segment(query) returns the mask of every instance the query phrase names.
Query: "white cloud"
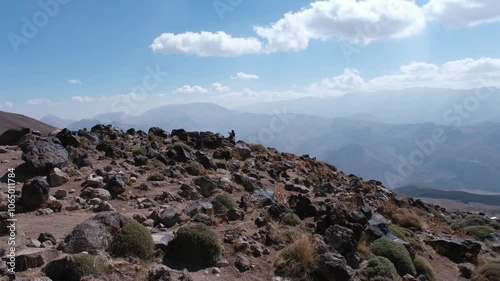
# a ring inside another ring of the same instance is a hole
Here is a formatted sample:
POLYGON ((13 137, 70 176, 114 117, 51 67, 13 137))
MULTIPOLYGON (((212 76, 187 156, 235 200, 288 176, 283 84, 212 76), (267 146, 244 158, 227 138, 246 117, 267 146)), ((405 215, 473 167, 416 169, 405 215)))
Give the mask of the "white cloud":
POLYGON ((426 25, 425 13, 413 1, 399 0, 366 0, 362 1, 352 0, 329 0, 313 2, 307 7, 298 12, 288 12, 281 19, 267 27, 259 26, 253 27, 256 33, 267 40, 266 50, 270 52, 281 51, 296 51, 306 49, 310 40, 323 40, 334 39, 356 43, 367 44, 376 40, 390 38, 404 38, 418 33, 424 29, 426 25))
POLYGON ((243 72, 237 72, 235 76, 231 76, 230 78, 234 80, 240 80, 255 79, 259 79, 259 76, 255 74, 250 74, 243 72))
POLYGON ((258 39, 250 37, 246 38, 237 38, 225 33, 221 31, 215 33, 202 31, 201 33, 187 32, 178 34, 168 33, 162 33, 159 37, 155 38, 150 47, 155 53, 166 54, 192 54, 203 57, 212 56, 232 57, 247 54, 259 53, 262 48, 261 43, 258 39))
POLYGON ((409 64, 401 66, 398 72, 377 77, 367 81, 363 79, 358 71, 354 69, 346 69, 343 74, 335 77, 322 79, 319 83, 315 83, 306 88, 312 94, 317 93, 330 94, 328 95, 340 94, 355 90, 370 91, 393 90, 418 87, 457 89, 468 89, 484 87, 500 87, 500 59, 492 58, 487 58, 475 59, 467 58, 464 59, 446 62, 440 65, 423 62, 413 62, 409 64))
POLYGON ((454 28, 472 27, 481 24, 496 22, 500 22, 500 2, 497 0, 430 0, 423 8, 429 20, 435 20, 449 27, 454 28))
POLYGON ((82 103, 85 102, 90 102, 94 100, 94 99, 88 96, 74 96, 70 98, 72 99, 70 100, 82 103))
POLYGON ((221 83, 215 82, 217 83, 213 83, 211 88, 205 88, 201 86, 193 85, 195 86, 187 85, 183 86, 174 90, 172 93, 177 94, 202 94, 211 92, 214 93, 225 93, 230 91, 229 87, 225 86, 224 87, 221 83))
POLYGON ((213 83, 212 86, 212 91, 219 93, 223 93, 228 92, 230 91, 229 87, 225 86, 221 85, 223 84, 217 83, 213 83))
POLYGON ((66 81, 70 84, 82 84, 82 81, 78 79, 73 79, 66 81))
POLYGON ((183 86, 174 90, 173 93, 176 94, 184 94, 201 93, 208 93, 208 89, 206 89, 200 86, 196 86, 187 85, 183 86))
POLYGON ((9 101, 7 101, 3 103, 0 103, 0 108, 12 108, 14 107, 14 103, 9 101))
POLYGON ((39 99, 32 99, 27 101, 26 103, 30 105, 40 105, 47 104, 51 103, 51 100, 42 98, 37 98, 39 99))
POLYGON ((317 94, 328 94, 332 95, 337 94, 342 94, 348 91, 357 89, 361 87, 365 83, 363 79, 360 75, 360 72, 355 69, 345 68, 343 74, 336 76, 332 78, 326 78, 322 79, 319 83, 314 83, 307 87, 306 88, 308 91, 317 94))

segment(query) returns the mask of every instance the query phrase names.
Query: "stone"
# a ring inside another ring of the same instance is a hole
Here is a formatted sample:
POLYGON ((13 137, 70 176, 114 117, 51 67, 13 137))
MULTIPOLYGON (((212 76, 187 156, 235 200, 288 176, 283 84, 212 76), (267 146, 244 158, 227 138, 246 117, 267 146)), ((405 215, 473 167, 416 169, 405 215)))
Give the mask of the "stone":
POLYGON ((92 198, 97 198, 104 201, 111 200, 112 197, 110 192, 108 190, 101 188, 97 188, 90 191, 89 198, 94 199, 92 198))
POLYGON ((45 177, 36 177, 24 183, 21 194, 20 205, 27 211, 32 211, 40 208, 46 206, 49 198, 49 192, 50 188, 47 182, 45 177))
POLYGON ((54 246, 57 242, 56 239, 52 234, 44 232, 45 233, 40 233, 40 234, 37 239, 39 241, 42 243, 46 241, 50 241, 54 246))
POLYGON ((160 264, 155 264, 149 269, 148 274, 148 281, 193 281, 193 280, 187 271, 187 270, 182 271, 174 270, 164 265, 160 264))
POLYGON ((59 252, 55 249, 39 248, 26 248, 17 252, 15 257, 16 261, 16 266, 15 270, 18 272, 25 271, 30 268, 36 268, 41 266, 55 259, 59 256, 59 252))
POLYGON ((285 184, 285 190, 290 191, 297 192, 305 194, 309 193, 309 189, 306 187, 302 185, 299 185, 288 182, 288 183, 285 184))
POLYGON ((71 131, 65 128, 58 133, 57 132, 56 136, 64 147, 68 147, 69 146, 74 147, 78 147, 80 144, 80 137, 71 131))
POLYGON ((166 231, 168 232, 164 232, 154 233, 152 234, 152 238, 156 249, 161 249, 162 251, 166 251, 170 242, 176 237, 172 231, 166 231))
POLYGON ((60 189, 56 191, 54 195, 55 198, 60 200, 66 198, 68 194, 68 192, 66 190, 60 189))
POLYGON ((66 173, 62 172, 59 168, 55 168, 50 172, 49 177, 49 183, 51 187, 55 187, 60 186, 64 184, 69 181, 69 177, 66 173))
POLYGON ((114 213, 112 214, 100 214, 88 219, 76 226, 72 232, 64 238, 64 252, 69 253, 78 253, 84 251, 91 253, 95 252, 98 250, 107 250, 111 242, 123 226, 128 222, 127 218, 119 213, 114 213))
POLYGON ((317 210, 315 206, 313 205, 311 200, 306 196, 302 194, 297 194, 299 195, 291 195, 288 200, 289 205, 301 219, 314 216, 315 215, 317 210))
POLYGON ((477 257, 480 252, 482 247, 480 243, 476 241, 467 239, 458 238, 458 239, 449 240, 447 239, 440 239, 426 240, 425 243, 429 245, 439 254, 446 257, 457 264, 467 262, 475 263, 477 261, 477 257))
POLYGON ((463 263, 458 265, 460 276, 466 279, 471 279, 474 272, 476 268, 473 264, 469 263, 463 263))
POLYGON ((243 272, 247 271, 251 269, 251 264, 249 259, 245 256, 241 254, 238 254, 236 258, 235 265, 239 272, 243 272))
POLYGON ((26 163, 30 169, 31 169, 35 172, 46 172, 56 167, 61 167, 67 163, 68 159, 68 152, 62 145, 46 141, 37 141, 24 147, 23 151, 22 158, 26 163))
POLYGON ((17 145, 20 140, 26 135, 30 134, 31 133, 31 129, 27 128, 19 128, 15 129, 10 129, 6 131, 0 135, 0 145, 17 145))
POLYGON ((100 188, 104 187, 104 178, 95 174, 89 174, 82 186, 85 187, 100 188))
POLYGON ((327 228, 324 235, 325 242, 331 246, 336 250, 343 255, 347 254, 347 253, 355 251, 356 249, 357 242, 353 231, 350 229, 336 224, 327 228))

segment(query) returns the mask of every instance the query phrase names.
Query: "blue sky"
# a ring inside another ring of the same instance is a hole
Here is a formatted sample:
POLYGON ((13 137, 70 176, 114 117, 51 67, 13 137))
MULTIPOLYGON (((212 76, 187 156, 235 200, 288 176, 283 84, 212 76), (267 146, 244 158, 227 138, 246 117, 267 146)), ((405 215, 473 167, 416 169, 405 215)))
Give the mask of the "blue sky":
POLYGON ((0 109, 27 114, 38 118, 50 113, 66 118, 82 118, 108 111, 125 111, 130 114, 139 114, 150 108, 164 104, 206 101, 232 107, 253 103, 310 96, 342 95, 350 91, 380 91, 415 87, 470 88, 482 86, 485 79, 493 86, 500 86, 500 2, 492 0, 433 0, 427 1, 379 0, 270 1, 258 0, 174 1, 24 0, 26 1, 0 1, 0 109))

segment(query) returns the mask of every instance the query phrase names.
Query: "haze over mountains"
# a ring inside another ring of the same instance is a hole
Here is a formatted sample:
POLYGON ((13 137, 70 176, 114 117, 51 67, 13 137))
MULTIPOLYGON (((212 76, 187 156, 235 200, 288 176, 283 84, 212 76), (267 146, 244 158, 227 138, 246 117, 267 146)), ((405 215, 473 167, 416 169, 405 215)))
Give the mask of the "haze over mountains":
POLYGON ((73 130, 89 128, 98 123, 108 123, 126 129, 133 127, 140 129, 156 126, 166 129, 184 128, 188 130, 213 131, 225 134, 234 129, 238 139, 262 144, 295 153, 310 155, 334 164, 342 170, 370 179, 376 179, 393 188, 414 183, 425 183, 437 185, 450 190, 470 189, 500 192, 500 123, 500 114, 496 108, 500 101, 497 88, 470 90, 415 89, 385 93, 356 93, 323 99, 309 98, 254 105, 233 110, 209 103, 198 103, 162 106, 148 111, 137 117, 118 112, 103 114, 79 121, 65 120, 52 116, 41 118, 44 122, 59 127, 67 127, 73 130))

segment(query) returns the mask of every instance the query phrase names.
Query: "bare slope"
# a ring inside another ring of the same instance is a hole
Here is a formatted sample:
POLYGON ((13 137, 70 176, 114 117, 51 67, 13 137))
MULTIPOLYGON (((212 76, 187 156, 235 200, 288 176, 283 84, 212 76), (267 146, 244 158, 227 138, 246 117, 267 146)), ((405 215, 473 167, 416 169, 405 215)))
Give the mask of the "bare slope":
POLYGON ((0 134, 10 129, 23 127, 27 127, 41 132, 44 136, 45 135, 57 129, 57 128, 51 126, 32 118, 19 114, 12 113, 0 111, 0 134))

